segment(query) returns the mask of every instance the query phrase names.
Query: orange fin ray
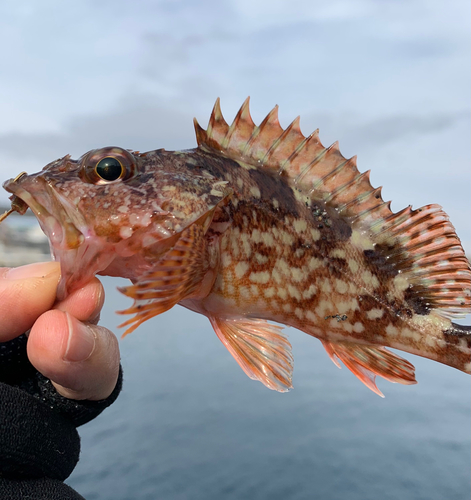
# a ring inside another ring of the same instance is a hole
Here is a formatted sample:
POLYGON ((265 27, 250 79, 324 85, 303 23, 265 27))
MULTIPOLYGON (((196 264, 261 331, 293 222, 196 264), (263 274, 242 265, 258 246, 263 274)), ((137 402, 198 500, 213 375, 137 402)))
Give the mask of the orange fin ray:
POLYGON ((380 396, 385 397, 375 384, 375 379, 377 375, 391 382, 409 385, 416 384, 415 373, 415 368, 410 362, 383 347, 376 347, 345 342, 333 343, 335 342, 322 341, 323 345, 332 361, 340 368, 337 358, 343 362, 347 368, 359 378, 367 387, 380 396))
POLYGON ((359 213, 358 202, 366 192, 372 195, 363 200, 361 208, 363 212, 369 211, 369 219, 376 220, 392 215, 388 205, 384 203, 378 190, 374 190, 370 183, 368 174, 361 175, 356 166, 356 158, 346 159, 340 152, 337 142, 326 148, 320 141, 318 131, 306 137, 302 134, 299 124, 299 116, 284 130, 279 123, 276 105, 259 126, 255 125, 249 112, 249 99, 246 99, 231 125, 226 122, 221 112, 219 99, 217 99, 206 131, 195 121, 196 136, 199 147, 212 149, 232 159, 250 164, 256 167, 269 169, 280 174, 284 173, 292 186, 296 186, 307 196, 322 200, 328 198, 328 203, 336 207, 342 207, 343 215, 354 217, 359 213))
POLYGON ((419 296, 440 315, 453 319, 461 317, 468 313, 471 307, 471 270, 456 232, 447 215, 439 205, 433 204, 414 210, 409 207, 385 219, 381 224, 375 223, 370 227, 375 240, 380 245, 388 245, 393 248, 387 252, 389 261, 401 272, 401 277, 409 283, 409 294, 419 296))
POLYGON ((200 284, 207 269, 206 262, 206 241, 204 237, 205 227, 198 224, 193 224, 182 232, 174 247, 164 254, 153 269, 143 276, 139 282, 131 286, 118 288, 122 293, 134 299, 134 304, 126 310, 118 311, 119 314, 135 314, 135 316, 123 323, 119 327, 129 326, 122 336, 129 334, 145 321, 170 309, 176 304, 193 293, 200 284))
POLYGON ((291 346, 285 335, 281 333, 282 327, 271 324, 264 320, 243 318, 237 319, 225 319, 210 317, 212 325, 217 335, 244 371, 251 379, 260 381, 268 388, 281 392, 286 392, 292 388, 293 357, 291 351, 291 346))

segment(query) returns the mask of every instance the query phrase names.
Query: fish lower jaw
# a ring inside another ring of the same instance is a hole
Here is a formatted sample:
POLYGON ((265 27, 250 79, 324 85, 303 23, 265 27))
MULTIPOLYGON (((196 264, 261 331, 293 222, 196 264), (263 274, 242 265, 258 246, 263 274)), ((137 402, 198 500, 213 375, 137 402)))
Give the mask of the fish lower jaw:
POLYGON ((57 296, 60 301, 72 292, 82 287, 91 280, 94 276, 110 266, 117 256, 112 246, 106 243, 102 238, 95 236, 88 236, 83 238, 82 242, 74 248, 63 245, 54 248, 51 243, 51 249, 55 260, 60 262, 61 268, 61 279, 58 287, 57 296))
POLYGON ((69 250, 78 248, 85 240, 85 236, 69 221, 61 221, 50 215, 38 220, 44 232, 49 239, 52 251, 54 255, 56 249, 67 249, 69 250))

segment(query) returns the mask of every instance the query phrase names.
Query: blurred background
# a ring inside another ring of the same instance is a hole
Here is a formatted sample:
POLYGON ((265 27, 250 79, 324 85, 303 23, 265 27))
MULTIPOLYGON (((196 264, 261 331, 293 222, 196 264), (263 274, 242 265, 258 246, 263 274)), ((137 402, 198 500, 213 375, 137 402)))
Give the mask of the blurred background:
MULTIPOLYGON (((0 7, 0 180, 40 170, 45 164, 70 152, 74 159, 92 148, 114 145, 137 150, 193 148, 196 144, 192 121, 194 115, 205 127, 215 100, 219 95, 226 120, 231 121, 245 98, 250 94, 252 116, 258 124, 277 103, 284 128, 299 114, 305 135, 318 128, 325 146, 339 139, 341 152, 347 157, 357 154, 360 171, 372 169, 372 185, 384 185, 383 196, 396 211, 408 205, 442 204, 469 254, 471 247, 469 169, 470 6, 463 1, 313 0, 172 0, 112 1, 3 0, 0 7)), ((409 355, 405 356, 416 365, 419 385, 406 387, 378 381, 386 400, 370 392, 345 368, 339 371, 328 358, 319 342, 297 331, 288 330, 295 358, 294 390, 287 394, 274 393, 246 377, 213 333, 207 319, 178 307, 148 322, 120 343, 126 384, 118 401, 99 418, 82 428, 82 459, 68 482, 88 499, 241 499, 426 499, 465 499, 470 489, 469 377, 453 369, 409 355)), ((0 226, 0 262, 7 266, 47 257, 47 249, 32 218, 11 217, 0 226)), ((105 277, 107 297, 101 323, 115 330, 120 319, 113 312, 130 304, 115 289, 122 281, 105 277)), ((0 205, 8 206, 7 192, 1 192, 0 205)))

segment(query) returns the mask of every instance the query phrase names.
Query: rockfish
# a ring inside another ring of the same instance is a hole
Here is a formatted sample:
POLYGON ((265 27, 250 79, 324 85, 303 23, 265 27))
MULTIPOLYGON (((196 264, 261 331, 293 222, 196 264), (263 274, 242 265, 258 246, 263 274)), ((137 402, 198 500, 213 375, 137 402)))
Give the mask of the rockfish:
POLYGON ((198 148, 179 151, 158 150, 141 153, 114 147, 96 148, 74 161, 68 155, 47 165, 37 174, 19 176, 2 185, 12 195, 12 210, 22 213, 30 207, 50 241, 53 257, 60 262, 62 275, 58 290, 59 299, 88 282, 96 274, 129 278, 133 284, 119 289, 135 303, 120 313, 135 315, 123 324, 129 333, 143 322, 179 304, 208 317, 216 333, 247 375, 282 393, 292 387, 293 358, 289 341, 276 323, 291 326, 319 339, 336 365, 340 359, 366 386, 382 396, 375 384, 376 375, 401 384, 416 384, 413 365, 384 347, 391 347, 440 362, 471 373, 471 327, 456 325, 452 320, 471 311, 471 269, 453 226, 440 206, 433 204, 414 210, 410 206, 395 214, 381 196, 381 188, 372 188, 368 172, 359 173, 355 158, 345 159, 336 143, 326 149, 319 140, 318 130, 306 138, 300 130, 298 117, 284 131, 279 124, 276 106, 257 127, 250 118, 248 98, 230 126, 225 122, 217 99, 206 131, 195 121, 198 148))

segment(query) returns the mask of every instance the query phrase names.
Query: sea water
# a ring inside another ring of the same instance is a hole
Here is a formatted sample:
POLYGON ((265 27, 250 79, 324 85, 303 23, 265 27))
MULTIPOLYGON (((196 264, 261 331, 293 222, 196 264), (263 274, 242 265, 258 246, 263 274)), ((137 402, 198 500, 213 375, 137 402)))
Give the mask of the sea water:
MULTIPOLYGON (((330 361, 320 342, 297 330, 287 329, 295 360, 294 389, 284 394, 271 391, 246 376, 216 336, 206 318, 177 306, 170 311, 145 323, 120 342, 124 380, 123 390, 118 400, 99 417, 79 429, 82 439, 81 460, 67 482, 88 499, 142 500, 168 499, 335 500, 462 500, 470 497, 470 377, 462 372, 416 356, 404 354, 416 366, 417 386, 404 386, 377 379, 379 387, 387 397, 382 399, 366 388, 345 367, 340 370, 330 361)), ((130 300, 115 290, 125 280, 102 278, 107 296, 101 323, 117 332, 116 326, 124 318, 113 313, 130 305, 130 300)))

